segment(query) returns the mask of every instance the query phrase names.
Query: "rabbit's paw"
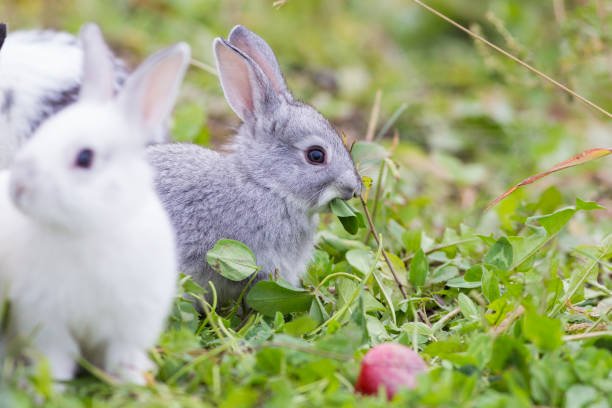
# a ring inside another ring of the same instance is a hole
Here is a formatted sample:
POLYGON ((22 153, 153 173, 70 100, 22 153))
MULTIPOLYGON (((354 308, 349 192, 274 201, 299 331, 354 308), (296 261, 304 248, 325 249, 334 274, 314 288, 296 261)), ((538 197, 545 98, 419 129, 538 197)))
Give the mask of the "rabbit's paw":
POLYGON ((142 385, 146 385, 146 373, 155 367, 148 357, 146 352, 139 348, 124 346, 126 345, 113 345, 107 351, 105 369, 112 375, 122 382, 131 383, 142 385))

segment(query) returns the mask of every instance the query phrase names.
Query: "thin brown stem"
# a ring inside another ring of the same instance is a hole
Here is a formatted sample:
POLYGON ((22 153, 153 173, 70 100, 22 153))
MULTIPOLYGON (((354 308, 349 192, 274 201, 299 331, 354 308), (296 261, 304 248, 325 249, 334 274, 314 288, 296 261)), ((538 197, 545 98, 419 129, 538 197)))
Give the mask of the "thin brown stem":
POLYGON ((491 332, 494 336, 498 336, 507 330, 511 324, 519 318, 525 312, 525 308, 520 304, 513 312, 509 313, 499 325, 492 328, 491 332))
POLYGON ((439 330, 443 328, 446 324, 447 323, 461 312, 460 308, 456 306, 456 308, 452 310, 441 318, 434 324, 432 328, 434 333, 439 330))
MULTIPOLYGON (((382 255, 385 261, 388 266, 391 273, 404 299, 407 299, 408 297, 403 284, 401 283, 393 265, 388 257, 383 247, 382 250, 382 255)), ((366 203, 365 199, 360 195, 360 199, 368 224, 371 233, 374 237, 378 246, 382 246, 381 245, 380 239, 373 222, 366 203)))
POLYGON ((425 311, 424 311, 422 307, 420 307, 417 311, 421 321, 425 324, 430 327, 432 326, 425 311))
POLYGON ((567 335, 563 337, 564 342, 565 341, 570 341, 583 340, 592 338, 603 337, 612 337, 612 331, 600 331, 596 332, 592 332, 572 335, 567 335))

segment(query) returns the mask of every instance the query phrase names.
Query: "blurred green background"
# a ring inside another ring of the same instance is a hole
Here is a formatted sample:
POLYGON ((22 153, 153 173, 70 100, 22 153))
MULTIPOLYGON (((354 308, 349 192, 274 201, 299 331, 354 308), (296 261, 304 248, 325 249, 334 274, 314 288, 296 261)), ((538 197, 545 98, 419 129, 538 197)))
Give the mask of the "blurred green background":
MULTIPOLYGON (((99 23, 113 49, 133 66, 149 53, 179 40, 190 43, 195 59, 213 65, 211 45, 213 37, 226 35, 234 24, 242 24, 264 37, 276 52, 289 84, 296 96, 316 106, 352 139, 364 138, 377 90, 382 93, 377 131, 396 116, 385 135, 388 140, 395 130, 401 139, 394 158, 401 164, 399 188, 390 200, 402 205, 407 216, 428 220, 433 228, 468 220, 480 221, 484 204, 516 182, 588 147, 612 147, 612 123, 606 116, 569 97, 561 91, 483 45, 474 43, 468 36, 408 0, 289 0, 276 7, 273 0, 132 0, 128 1, 60 0, 2 0, 0 14, 12 29, 45 27, 77 32, 82 22, 93 21, 99 23), (436 208, 444 209, 446 220, 436 221, 436 208)), ((428 3, 564 83, 607 110, 612 110, 611 1, 557 0, 526 1, 492 0, 432 1, 428 3)), ((218 145, 239 122, 225 103, 215 75, 192 66, 176 112, 175 138, 218 145)), ((576 195, 612 206, 612 162, 604 160, 550 177, 516 195, 505 204, 508 213, 522 197, 534 197, 552 184, 557 186, 558 204, 572 204, 576 195)), ((598 212, 602 220, 609 220, 611 212, 598 212)))
MULTIPOLYGON (((12 28, 54 28, 76 33, 84 21, 98 22, 113 49, 133 67, 154 51, 178 41, 189 42, 196 60, 212 66, 212 38, 226 35, 235 24, 243 24, 271 43, 295 96, 314 105, 353 140, 363 140, 368 132, 371 113, 379 98, 379 116, 374 133, 393 154, 395 165, 380 166, 381 148, 379 144, 358 144, 353 156, 377 156, 372 167, 359 170, 373 177, 382 194, 368 203, 384 245, 405 279, 428 274, 426 286, 413 284, 409 301, 402 301, 397 291, 389 302, 380 282, 368 288, 370 313, 364 312, 366 296, 361 296, 348 325, 336 327, 359 285, 344 277, 357 271, 344 252, 349 248, 361 248, 364 235, 350 237, 331 214, 324 215, 318 249, 305 284, 325 304, 315 309, 325 323, 304 337, 301 332, 313 314, 265 319, 258 315, 246 323, 209 315, 200 323, 197 312, 181 296, 156 355, 160 381, 146 389, 112 387, 86 378, 77 380, 67 397, 31 400, 27 391, 0 390, 0 405, 65 407, 194 406, 307 406, 388 406, 386 399, 353 397, 353 383, 364 344, 384 341, 421 342, 432 368, 413 406, 533 406, 594 406, 609 394, 608 339, 571 342, 561 335, 609 330, 610 260, 589 244, 604 249, 603 239, 612 232, 612 156, 555 174, 516 192, 487 214, 485 204, 521 180, 591 147, 612 148, 612 120, 571 97, 408 0, 204 0, 0 0, 0 18, 12 28), (599 202, 608 210, 579 212, 551 242, 535 240, 537 230, 526 225, 526 218, 575 204, 576 197, 599 202), (511 269, 491 265, 502 251, 506 260, 510 244, 510 259, 535 247, 534 252, 511 269), (548 307, 563 309, 566 301, 570 309, 550 320, 544 313, 548 307), (336 361, 326 352, 336 351, 359 357, 336 361), (419 249, 429 251, 424 263, 415 261, 419 249), (526 307, 525 319, 520 319, 519 304, 526 307), (470 272, 483 277, 464 279, 470 272)), ((612 0, 425 0, 429 4, 565 84, 608 111, 612 111, 612 0)), ((174 115, 174 138, 218 147, 240 122, 225 102, 215 74, 194 65, 189 72, 174 115)), ((14 375, 6 364, 3 370, 17 383, 48 396, 51 381, 44 370, 30 377, 28 371, 14 375)), ((395 287, 387 273, 389 294, 395 287)))

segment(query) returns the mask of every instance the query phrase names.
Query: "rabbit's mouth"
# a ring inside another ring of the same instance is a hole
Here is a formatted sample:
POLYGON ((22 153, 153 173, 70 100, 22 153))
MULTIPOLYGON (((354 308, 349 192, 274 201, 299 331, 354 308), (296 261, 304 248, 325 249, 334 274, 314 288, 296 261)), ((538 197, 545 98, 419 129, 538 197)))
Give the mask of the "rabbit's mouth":
POLYGON ((357 196, 359 192, 353 189, 347 188, 340 188, 336 185, 331 185, 324 189, 320 195, 317 202, 314 206, 316 211, 319 212, 326 211, 330 203, 335 199, 339 198, 345 201, 349 200, 357 196))

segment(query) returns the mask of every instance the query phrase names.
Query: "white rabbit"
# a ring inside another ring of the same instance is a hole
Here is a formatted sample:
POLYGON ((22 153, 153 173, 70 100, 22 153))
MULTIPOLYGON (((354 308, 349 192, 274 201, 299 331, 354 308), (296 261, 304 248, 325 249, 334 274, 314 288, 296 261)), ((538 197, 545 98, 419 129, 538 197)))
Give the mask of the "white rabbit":
POLYGON ((152 172, 142 153, 146 144, 171 111, 190 58, 190 50, 186 44, 179 44, 151 56, 128 79, 119 94, 114 96, 114 72, 112 59, 97 26, 90 24, 83 27, 80 36, 84 49, 82 85, 78 101, 45 121, 31 140, 20 150, 10 171, 0 172, 0 295, 5 294, 11 302, 8 331, 0 340, 0 344, 23 338, 31 341, 33 347, 49 360, 53 377, 57 380, 67 380, 74 376, 77 358, 81 355, 123 381, 144 383, 143 373, 151 367, 147 352, 155 343, 163 327, 176 289, 177 267, 174 232, 154 190, 152 172))
MULTIPOLYGON (((78 99, 82 79, 83 55, 82 45, 78 38, 68 33, 49 30, 25 30, 12 32, 8 35, 0 53, 0 169, 7 168, 13 160, 18 149, 29 139, 44 120, 73 103, 78 99)), ((113 63, 115 71, 115 90, 119 90, 128 74, 123 61, 113 57, 113 63)), ((167 121, 159 124, 155 134, 150 138, 149 143, 157 143, 167 141, 169 137, 167 121)))
POLYGON ((294 99, 287 88, 273 52, 265 41, 242 26, 236 26, 231 32, 227 41, 219 38, 213 43, 221 83, 228 103, 243 122, 226 155, 190 144, 160 144, 147 148, 149 159, 157 171, 156 186, 162 201, 170 216, 177 233, 180 269, 206 287, 208 281, 214 281, 222 304, 236 298, 246 282, 232 282, 222 277, 207 264, 205 255, 220 238, 228 238, 242 241, 252 249, 262 270, 257 278, 265 278, 276 271, 291 284, 298 285, 312 254, 319 213, 334 198, 350 199, 361 192, 362 184, 351 157, 340 136, 328 121, 312 107, 294 99))

